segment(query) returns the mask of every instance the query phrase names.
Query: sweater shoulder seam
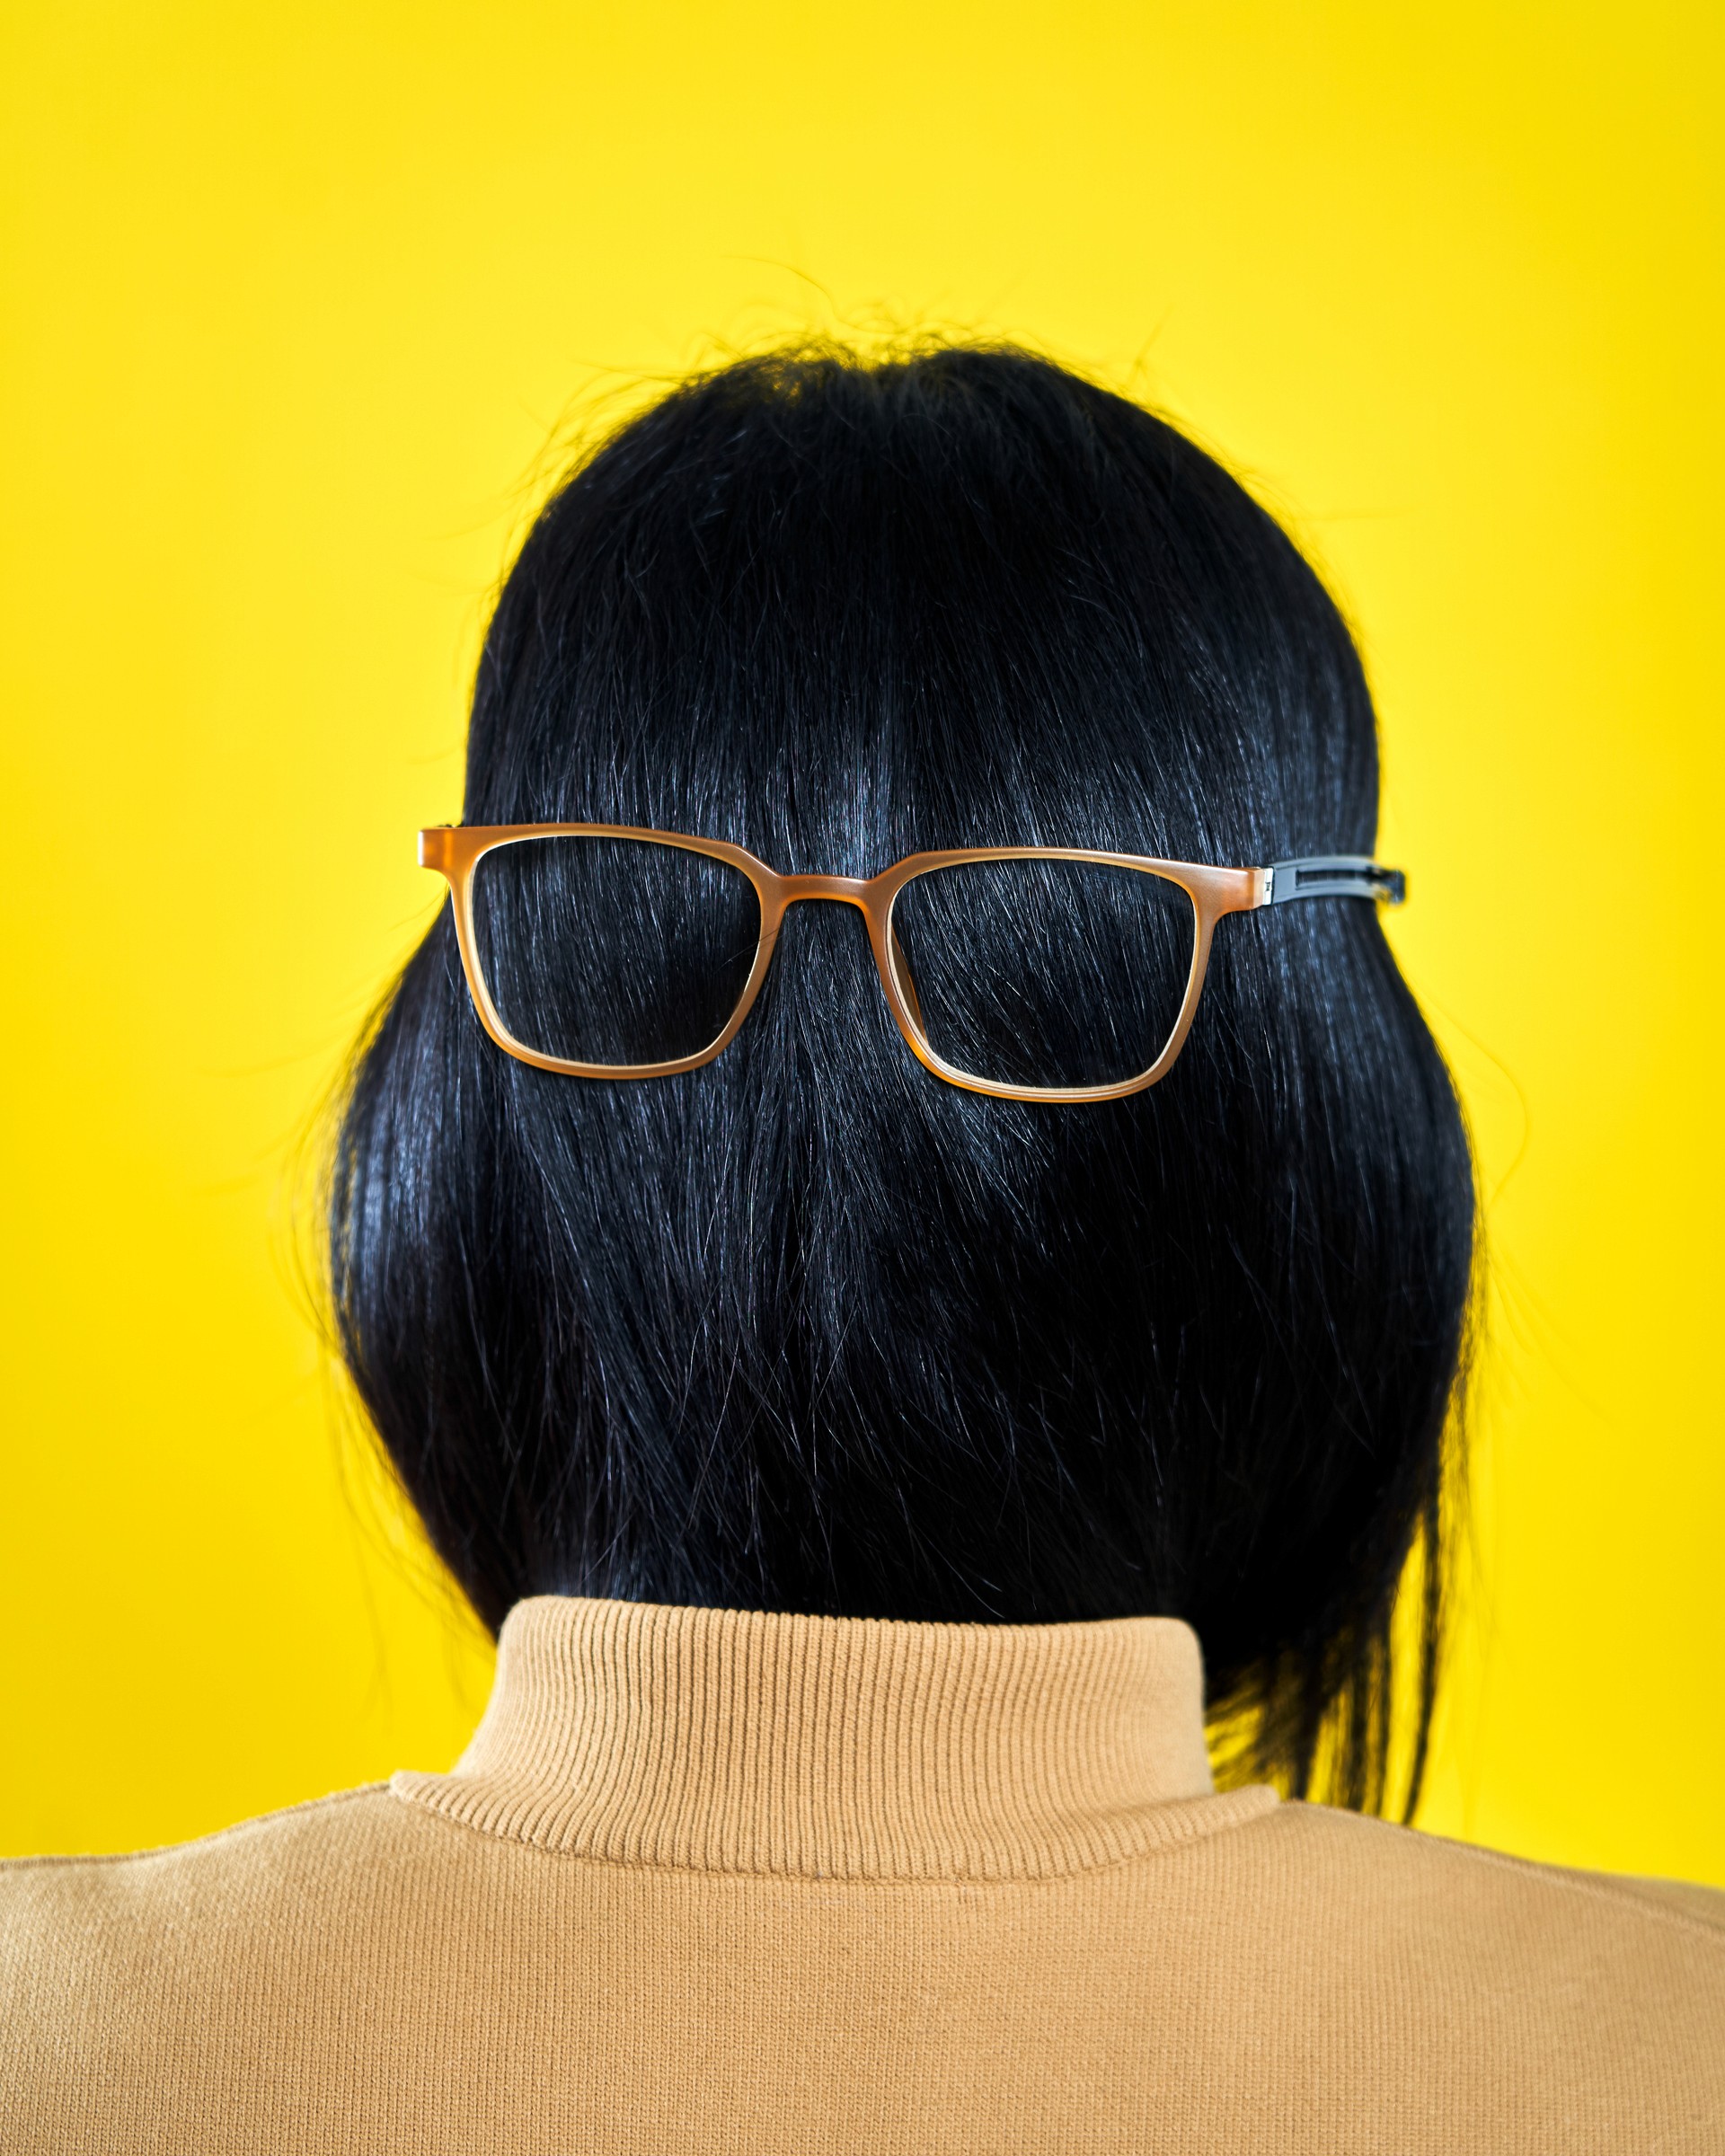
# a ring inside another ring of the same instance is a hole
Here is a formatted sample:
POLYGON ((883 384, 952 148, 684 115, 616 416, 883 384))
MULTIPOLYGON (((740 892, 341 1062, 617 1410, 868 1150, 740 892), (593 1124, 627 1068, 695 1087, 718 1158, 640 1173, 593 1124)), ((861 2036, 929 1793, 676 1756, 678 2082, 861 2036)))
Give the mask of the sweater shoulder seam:
MULTIPOLYGON (((1467 1860, 1525 1878, 1531 1883, 1603 1903, 1618 1911, 1627 1911, 1706 1940, 1715 1949, 1725 1948, 1725 1926, 1715 1925, 1670 1904, 1648 1900, 1618 1884, 1607 1874, 1579 1875, 1573 1871, 1446 1836, 1424 1834, 1418 1830, 1359 1815, 1347 1815, 1365 1827, 1393 1833, 1411 1833, 1467 1860)), ((1290 1806, 1289 1812, 1331 1810, 1330 1807, 1290 1806)))
POLYGON ((145 1863, 180 1857, 199 1850, 215 1847, 277 1823, 389 1794, 386 1780, 361 1785, 257 1815, 199 1836, 132 1851, 42 1854, 0 1859, 0 1878, 8 1874, 145 1863))

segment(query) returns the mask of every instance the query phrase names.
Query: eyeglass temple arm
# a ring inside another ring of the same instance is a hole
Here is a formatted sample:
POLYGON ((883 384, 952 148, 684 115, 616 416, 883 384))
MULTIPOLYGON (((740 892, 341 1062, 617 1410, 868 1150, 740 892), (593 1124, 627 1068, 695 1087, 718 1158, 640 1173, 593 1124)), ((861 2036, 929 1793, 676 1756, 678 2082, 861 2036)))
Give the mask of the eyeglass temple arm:
POLYGON ((1385 867, 1369 857, 1335 854, 1292 859, 1276 862, 1264 871, 1267 885, 1260 904, 1278 905, 1302 899, 1329 897, 1357 897, 1401 906, 1406 897, 1406 879, 1403 871, 1385 867))

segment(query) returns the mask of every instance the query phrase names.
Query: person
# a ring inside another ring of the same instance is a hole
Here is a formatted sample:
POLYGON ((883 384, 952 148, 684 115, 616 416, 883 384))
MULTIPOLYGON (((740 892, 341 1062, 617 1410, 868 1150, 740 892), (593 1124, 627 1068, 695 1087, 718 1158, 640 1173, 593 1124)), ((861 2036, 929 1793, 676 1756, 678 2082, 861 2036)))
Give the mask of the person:
POLYGON ((0 1886, 4 2146, 61 2151, 957 2152, 1717 2150, 1725 2144, 1725 1896, 1537 1867, 1411 1831, 1432 1705, 1477 1266, 1473 1167, 1453 1085, 1382 931, 1402 879, 1376 858, 1376 720, 1355 646, 1321 582, 1270 516, 1175 428, 1047 361, 1013 349, 929 345, 872 361, 819 349, 744 360, 677 387, 581 462, 537 519, 503 588, 478 667, 462 826, 421 835, 451 894, 358 1052, 331 1176, 331 1295, 352 1381, 444 1563, 500 1643, 495 1693, 463 1760, 137 1858, 12 1865, 0 1886))

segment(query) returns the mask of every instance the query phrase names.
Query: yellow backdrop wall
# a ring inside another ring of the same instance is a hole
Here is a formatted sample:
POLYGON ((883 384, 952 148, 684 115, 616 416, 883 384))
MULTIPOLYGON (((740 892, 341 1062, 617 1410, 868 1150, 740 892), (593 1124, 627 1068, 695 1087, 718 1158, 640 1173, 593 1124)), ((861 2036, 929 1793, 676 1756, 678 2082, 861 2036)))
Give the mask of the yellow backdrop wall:
POLYGON ((1411 868, 1414 899, 1393 932, 1458 1071, 1482 1144, 1495 1272, 1469 1602, 1424 1823, 1553 1860, 1725 1880, 1719 1351, 1721 471, 1718 419, 1721 18, 1711 5, 1490 4, 942 5, 305 0, 291 10, 78 1, 8 14, 0 67, 7 294, 0 409, 7 446, 0 702, 5 747, 4 1533, 0 1848, 102 1850, 171 1838, 456 1750, 485 1685, 484 1649, 439 1599, 403 1523, 360 1472, 292 1271, 294 1152, 359 1019, 438 902, 412 860, 414 826, 458 815, 463 694, 487 599, 568 413, 765 335, 921 323, 1022 335, 1161 403, 1240 467, 1322 561, 1359 629, 1384 711, 1387 854, 1411 868))

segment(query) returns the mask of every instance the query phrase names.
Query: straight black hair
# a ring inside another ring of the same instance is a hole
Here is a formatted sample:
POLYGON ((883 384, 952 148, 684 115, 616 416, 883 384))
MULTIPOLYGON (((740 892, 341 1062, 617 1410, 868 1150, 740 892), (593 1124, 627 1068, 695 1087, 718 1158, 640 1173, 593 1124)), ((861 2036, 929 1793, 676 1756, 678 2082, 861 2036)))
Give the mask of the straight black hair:
MULTIPOLYGON (((1171 1613, 1199 1632, 1216 1715, 1236 1733, 1234 1766, 1369 1809, 1415 1799, 1430 1719, 1441 1611, 1446 1439, 1464 1367, 1475 1233, 1472 1161, 1452 1082, 1367 902, 1333 899, 1223 921, 1191 1040, 1159 1087, 1103 1105, 1018 1104, 952 1088, 913 1060, 885 1010, 857 914, 832 905, 793 909, 760 1002, 730 1049, 694 1073, 622 1083, 547 1074, 500 1053, 475 1018, 446 907, 406 968, 358 1056, 335 1153, 330 1245, 339 1340, 361 1398, 438 1551, 489 1627, 520 1596, 552 1592, 789 1612, 1013 1623, 1171 1613), (1411 1650, 1393 1648, 1393 1611, 1411 1580, 1411 1650)), ((746 360, 676 388, 577 466, 536 519, 500 595, 478 668, 466 771, 468 821, 596 820, 732 840, 782 870, 866 875, 917 849, 995 844, 1075 844, 1234 866, 1373 845, 1378 800, 1375 717, 1357 652, 1334 604, 1283 531, 1213 459, 1137 405, 1021 350, 940 346, 871 362, 827 349, 746 360)))

